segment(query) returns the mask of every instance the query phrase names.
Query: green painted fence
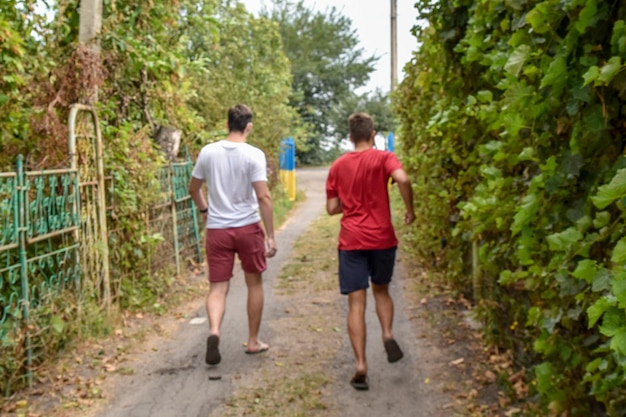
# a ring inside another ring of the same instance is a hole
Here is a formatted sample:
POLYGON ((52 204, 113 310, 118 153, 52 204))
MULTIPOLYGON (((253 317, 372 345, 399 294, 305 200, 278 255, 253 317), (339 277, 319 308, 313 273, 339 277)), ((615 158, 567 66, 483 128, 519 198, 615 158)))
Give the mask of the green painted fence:
MULTIPOLYGON (((50 340, 50 332, 62 331, 63 322, 81 316, 81 301, 87 298, 98 301, 104 315, 111 307, 111 291, 109 279, 109 237, 115 233, 116 221, 107 215, 109 207, 106 197, 116 184, 105 175, 106 169, 102 164, 102 147, 97 116, 90 107, 75 105, 70 116, 69 168, 43 171, 24 171, 23 156, 17 156, 15 172, 0 173, 0 358, 0 390, 6 397, 17 387, 30 384, 39 361, 39 353, 50 340), (31 316, 46 319, 45 325, 32 321, 31 316)), ((162 236, 153 264, 154 269, 169 267, 175 263, 177 273, 183 273, 185 259, 202 260, 202 239, 197 212, 187 190, 193 165, 189 158, 183 162, 174 162, 162 168, 159 174, 162 197, 156 206, 146 208, 150 232, 162 236)))

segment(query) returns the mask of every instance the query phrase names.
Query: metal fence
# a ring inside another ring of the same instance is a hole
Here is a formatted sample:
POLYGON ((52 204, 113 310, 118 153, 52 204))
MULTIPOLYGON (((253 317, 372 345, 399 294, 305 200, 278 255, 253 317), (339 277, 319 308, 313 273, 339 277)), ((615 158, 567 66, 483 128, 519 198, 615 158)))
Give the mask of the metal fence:
MULTIPOLYGON (((73 107, 70 119, 70 145, 71 166, 66 169, 39 171, 24 171, 23 157, 17 156, 15 172, 0 173, 0 390, 6 396, 12 392, 11 382, 21 386, 29 383, 38 363, 38 356, 50 340, 50 331, 62 332, 63 322, 80 316, 81 300, 88 298, 96 300, 105 312, 112 303, 109 276, 109 235, 115 233, 116 221, 107 216, 106 196, 115 185, 111 179, 107 181, 102 163, 102 146, 97 117, 91 108, 79 105, 73 107), (44 319, 45 323, 31 321, 33 315, 44 319)), ((155 269, 175 264, 177 273, 182 273, 185 259, 202 260, 201 237, 197 212, 187 190, 194 163, 188 161, 171 163, 161 169, 158 175, 163 198, 153 207, 146 208, 149 233, 160 236, 153 264, 155 269)))

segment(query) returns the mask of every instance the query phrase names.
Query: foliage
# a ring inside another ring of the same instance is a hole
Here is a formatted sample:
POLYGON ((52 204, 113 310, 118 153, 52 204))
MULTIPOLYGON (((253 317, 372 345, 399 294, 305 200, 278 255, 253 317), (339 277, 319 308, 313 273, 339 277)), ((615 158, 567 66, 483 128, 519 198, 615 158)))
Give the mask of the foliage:
MULTIPOLYGON (((54 36, 53 30, 42 14, 35 11, 31 1, 15 0, 0 2, 0 123, 3 127, 0 137, 0 167, 9 171, 15 162, 15 156, 19 153, 26 155, 27 166, 36 165, 44 156, 31 154, 36 150, 37 141, 34 136, 45 132, 46 129, 37 128, 36 124, 47 116, 46 108, 39 105, 43 97, 47 97, 58 75, 63 72, 63 68, 55 70, 55 61, 51 59, 50 52, 43 47, 44 42, 54 36)), ((49 133, 52 128, 49 123, 43 122, 49 133)), ((58 51, 61 55, 67 51, 58 51)))
POLYGON ((191 62, 202 61, 202 70, 193 74, 190 84, 205 87, 197 89, 190 101, 191 106, 207 123, 203 131, 197 128, 195 139, 189 146, 194 154, 205 144, 224 137, 227 111, 234 104, 247 103, 254 113, 253 130, 249 138, 250 143, 264 150, 275 181, 278 173, 277 161, 281 139, 298 131, 299 117, 293 108, 288 103, 291 85, 290 63, 282 50, 282 41, 276 25, 263 18, 255 18, 240 4, 231 5, 228 1, 216 8, 217 22, 212 32, 204 28, 206 18, 191 20, 191 45, 186 52, 191 62))
POLYGON ((391 103, 388 95, 379 90, 377 90, 372 93, 363 95, 354 95, 346 97, 332 116, 332 122, 335 127, 335 148, 339 148, 343 139, 345 144, 345 140, 349 137, 349 128, 348 119, 349 115, 359 112, 365 112, 372 116, 375 124, 375 128, 378 134, 385 136, 390 132, 395 132, 395 122, 391 110, 391 103))
POLYGON ((466 0, 417 1, 416 8, 427 25, 413 27, 420 46, 405 70, 407 75, 395 96, 395 107, 400 116, 402 145, 407 169, 415 179, 415 189, 419 199, 417 224, 411 235, 417 253, 428 264, 435 263, 446 270, 450 281, 464 292, 473 295, 487 321, 488 337, 501 345, 515 349, 518 363, 531 368, 543 415, 623 415, 626 409, 623 381, 626 373, 626 319, 624 293, 624 190, 624 121, 626 38, 626 7, 619 1, 577 0, 482 1, 466 0), (478 249, 474 257, 480 268, 471 269, 472 244, 478 249), (466 278, 472 271, 473 287, 466 278))
MULTIPOLYGON (((349 18, 340 14, 337 8, 333 7, 322 12, 316 12, 304 5, 304 1, 274 0, 272 10, 263 9, 261 15, 278 24, 285 52, 290 61, 293 79, 290 103, 297 111, 308 128, 305 139, 297 142, 297 157, 299 162, 306 164, 314 164, 324 162, 324 149, 332 147, 335 141, 326 142, 338 136, 337 132, 338 126, 343 126, 348 115, 339 113, 346 105, 347 101, 354 100, 354 90, 366 84, 378 58, 364 56, 364 50, 358 47, 358 40, 349 18), (341 119, 341 123, 337 124, 337 118, 341 119)), ((300 135, 292 135, 298 140, 300 135)))
MULTIPOLYGON (((95 103, 104 139, 104 155, 108 210, 109 248, 114 305, 123 308, 157 308, 159 299, 172 283, 171 270, 166 268, 156 275, 153 265, 163 237, 150 225, 150 209, 170 197, 163 194, 158 175, 166 160, 153 139, 160 126, 177 128, 183 132, 182 147, 190 158, 206 143, 216 139, 226 119, 226 109, 236 102, 245 102, 253 108, 255 130, 249 141, 264 149, 276 180, 279 140, 289 132, 297 132, 300 116, 287 104, 291 86, 290 66, 282 50, 278 28, 263 18, 256 19, 235 3, 213 0, 177 0, 169 2, 137 2, 125 0, 103 0, 103 24, 98 41, 100 54, 78 43, 80 0, 59 0, 55 2, 34 2, 30 0, 7 0, 0 3, 0 124, 0 167, 10 172, 18 154, 26 155, 27 169, 47 169, 69 166, 67 122, 70 106, 76 102, 95 103)), ((70 306, 51 307, 41 318, 33 317, 36 329, 46 336, 37 355, 42 362, 77 336, 73 326, 103 325, 101 307, 88 297, 80 301, 66 300, 70 306), (65 311, 77 307, 78 302, 83 313, 80 321, 65 311), (45 333, 51 326, 60 330, 62 322, 66 324, 62 331, 45 333)), ((16 358, 21 354, 23 336, 17 331, 15 342, 1 348, 11 368, 7 373, 23 371, 21 359, 11 362, 11 350, 16 358)))

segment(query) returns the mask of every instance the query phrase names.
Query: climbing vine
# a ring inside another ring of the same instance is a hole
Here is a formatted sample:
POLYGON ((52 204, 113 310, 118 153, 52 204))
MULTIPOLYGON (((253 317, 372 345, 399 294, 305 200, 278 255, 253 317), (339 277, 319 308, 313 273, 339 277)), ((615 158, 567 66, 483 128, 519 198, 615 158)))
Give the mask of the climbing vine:
POLYGON ((621 1, 579 0, 518 0, 486 1, 464 0, 418 1, 415 8, 425 23, 413 29, 420 46, 395 97, 396 111, 400 114, 402 143, 406 166, 416 180, 415 189, 420 198, 417 225, 409 237, 422 260, 445 270, 450 282, 474 298, 491 341, 514 351, 518 364, 530 370, 527 376, 539 398, 540 414, 581 416, 598 415, 622 416, 626 411, 626 274, 624 267, 626 259, 626 161, 624 154, 626 83, 626 7, 621 1))

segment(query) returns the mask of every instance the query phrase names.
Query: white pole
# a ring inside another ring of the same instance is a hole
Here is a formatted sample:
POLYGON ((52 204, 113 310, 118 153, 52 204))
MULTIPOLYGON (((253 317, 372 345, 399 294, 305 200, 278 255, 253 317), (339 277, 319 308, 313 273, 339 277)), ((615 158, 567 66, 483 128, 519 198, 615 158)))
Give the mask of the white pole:
POLYGON ((87 45, 95 52, 99 52, 99 46, 98 37, 101 31, 102 25, 102 10, 103 12, 102 0, 80 0, 80 7, 79 30, 79 39, 80 43, 87 45))
POLYGON ((397 0, 391 0, 391 91, 393 91, 397 85, 397 0))

